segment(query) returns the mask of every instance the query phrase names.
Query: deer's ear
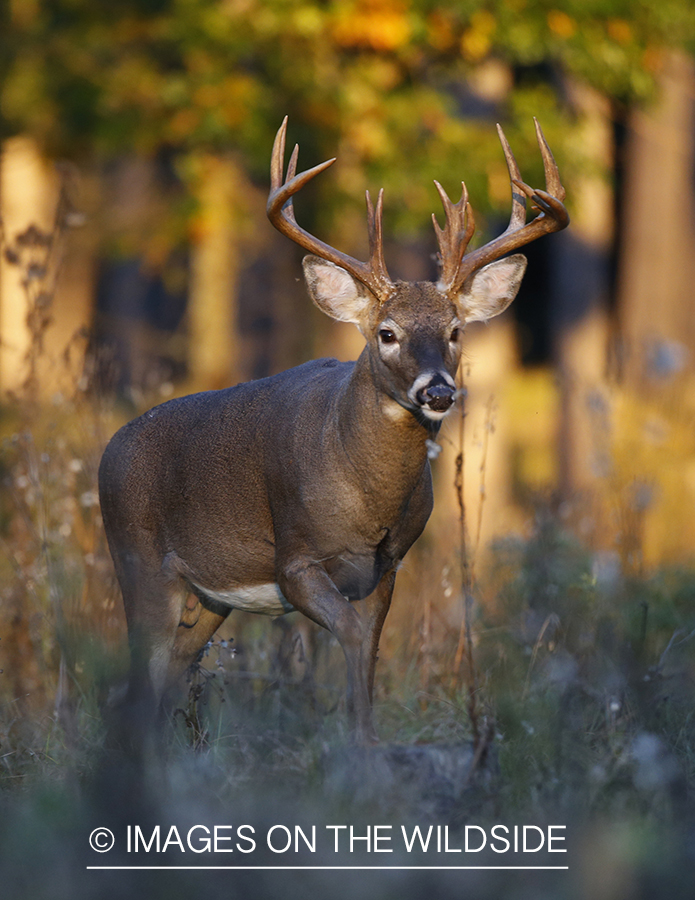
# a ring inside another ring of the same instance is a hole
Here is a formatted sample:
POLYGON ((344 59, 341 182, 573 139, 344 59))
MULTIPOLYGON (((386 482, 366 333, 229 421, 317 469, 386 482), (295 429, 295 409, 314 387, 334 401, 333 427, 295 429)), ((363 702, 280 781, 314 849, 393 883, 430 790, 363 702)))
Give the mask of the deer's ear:
POLYGON ((312 255, 307 255, 303 261, 304 274, 309 292, 315 304, 325 313, 337 321, 352 322, 359 327, 365 322, 368 311, 374 300, 370 292, 344 269, 332 263, 312 255))
POLYGON ((462 318, 466 323, 476 321, 485 321, 502 313, 514 299, 519 289, 526 268, 527 260, 523 254, 517 254, 491 263, 483 267, 466 281, 457 299, 462 318))

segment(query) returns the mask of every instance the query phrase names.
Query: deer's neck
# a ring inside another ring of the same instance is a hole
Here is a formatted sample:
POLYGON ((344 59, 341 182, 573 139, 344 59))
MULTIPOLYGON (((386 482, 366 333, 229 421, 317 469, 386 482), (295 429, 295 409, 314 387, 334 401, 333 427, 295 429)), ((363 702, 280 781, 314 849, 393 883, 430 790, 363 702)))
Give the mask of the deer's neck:
POLYGON ((368 353, 366 348, 357 361, 341 396, 337 418, 339 439, 348 458, 363 479, 382 483, 383 487, 406 492, 419 481, 427 464, 427 451, 426 440, 436 437, 438 428, 435 424, 420 420, 380 389, 372 371, 368 353))

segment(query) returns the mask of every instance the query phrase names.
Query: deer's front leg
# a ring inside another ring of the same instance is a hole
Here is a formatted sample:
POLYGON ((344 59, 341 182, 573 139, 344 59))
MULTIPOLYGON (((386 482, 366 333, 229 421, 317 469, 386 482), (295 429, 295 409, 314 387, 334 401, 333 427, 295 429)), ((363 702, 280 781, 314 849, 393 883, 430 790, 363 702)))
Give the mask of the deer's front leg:
POLYGON ((371 595, 364 600, 367 634, 369 649, 368 689, 370 705, 372 705, 375 670, 378 653, 378 649, 381 632, 390 607, 396 576, 396 566, 383 575, 379 583, 371 595))
POLYGON ((347 704, 349 721, 356 740, 360 743, 374 743, 378 740, 372 720, 371 693, 376 647, 374 643, 374 633, 378 644, 378 634, 385 615, 365 615, 342 596, 324 569, 318 564, 308 561, 295 561, 280 568, 277 575, 278 583, 283 594, 299 611, 332 633, 340 644, 345 656, 347 667, 347 704))

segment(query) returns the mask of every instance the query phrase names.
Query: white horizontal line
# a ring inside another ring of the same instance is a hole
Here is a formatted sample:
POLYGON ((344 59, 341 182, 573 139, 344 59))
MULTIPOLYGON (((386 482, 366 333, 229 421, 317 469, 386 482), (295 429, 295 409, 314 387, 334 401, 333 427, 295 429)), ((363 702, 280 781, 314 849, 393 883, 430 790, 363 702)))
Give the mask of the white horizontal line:
POLYGON ((198 865, 181 866, 175 865, 135 865, 113 866, 106 865, 102 866, 87 866, 86 870, 233 870, 264 870, 281 870, 285 871, 300 870, 367 870, 375 871, 398 870, 426 870, 430 871, 451 870, 568 870, 569 866, 518 865, 500 866, 471 865, 467 866, 324 866, 303 866, 299 865, 279 866, 228 866, 218 865, 214 866, 198 865))

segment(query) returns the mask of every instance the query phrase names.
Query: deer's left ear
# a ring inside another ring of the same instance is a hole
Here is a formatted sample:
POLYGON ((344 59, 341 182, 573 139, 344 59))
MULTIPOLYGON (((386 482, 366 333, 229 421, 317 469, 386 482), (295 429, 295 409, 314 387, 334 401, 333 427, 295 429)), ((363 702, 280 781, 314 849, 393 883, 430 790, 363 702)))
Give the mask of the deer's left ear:
POLYGON ((456 300, 460 310, 460 314, 465 323, 476 321, 485 321, 502 313, 510 304, 518 292, 526 268, 527 260, 523 254, 516 254, 491 263, 483 267, 467 280, 456 300))

